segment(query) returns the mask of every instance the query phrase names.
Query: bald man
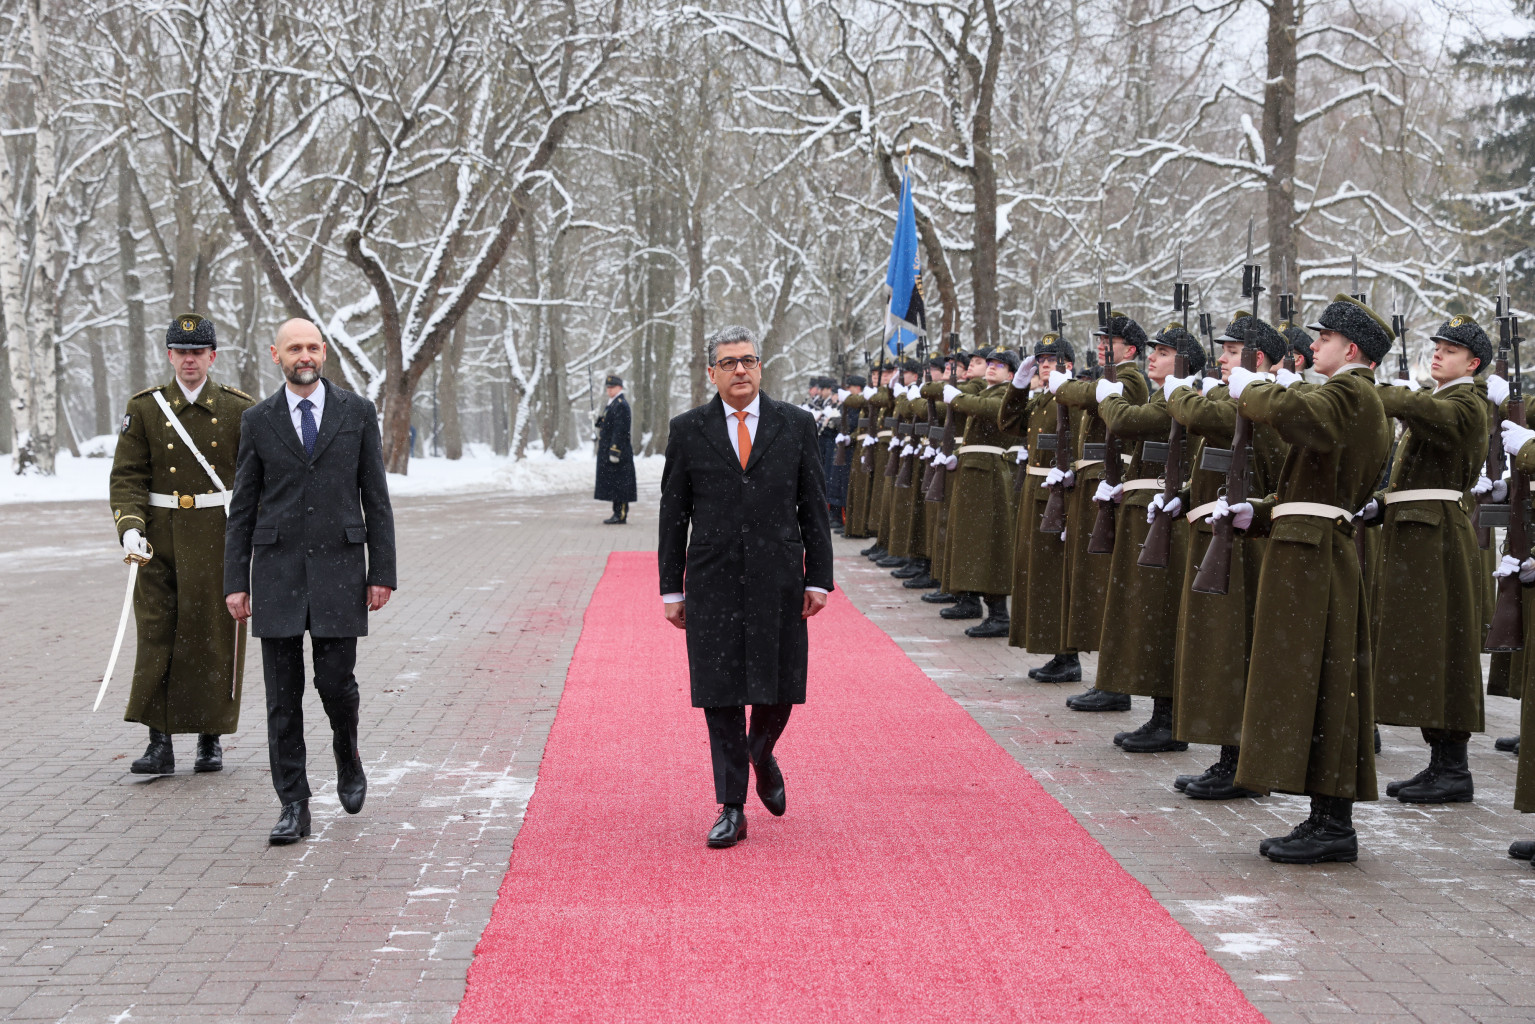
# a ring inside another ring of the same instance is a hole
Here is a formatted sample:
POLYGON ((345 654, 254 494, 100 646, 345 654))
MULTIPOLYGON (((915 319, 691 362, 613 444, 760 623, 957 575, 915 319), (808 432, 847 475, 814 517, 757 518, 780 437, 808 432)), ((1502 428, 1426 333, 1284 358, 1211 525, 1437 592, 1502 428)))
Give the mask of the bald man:
POLYGON ((396 586, 394 531, 376 411, 371 401, 336 386, 322 376, 327 347, 317 326, 306 320, 289 320, 280 327, 270 353, 285 377, 285 387, 245 411, 225 543, 225 595, 229 612, 261 639, 268 714, 269 753, 273 782, 283 809, 268 839, 273 846, 294 843, 311 833, 302 704, 305 682, 303 634, 310 635, 315 685, 332 728, 339 802, 349 814, 361 811, 367 790, 358 737, 360 697, 354 673, 358 637, 368 634, 368 613, 382 609, 396 586))

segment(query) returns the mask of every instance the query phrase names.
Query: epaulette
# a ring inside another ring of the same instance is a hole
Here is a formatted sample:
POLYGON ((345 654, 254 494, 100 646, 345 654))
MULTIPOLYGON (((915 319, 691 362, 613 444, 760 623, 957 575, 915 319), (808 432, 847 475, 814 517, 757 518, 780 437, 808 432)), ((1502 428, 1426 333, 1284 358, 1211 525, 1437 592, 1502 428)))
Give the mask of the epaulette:
POLYGON ((146 396, 160 390, 169 385, 163 384, 148 387, 132 395, 130 399, 146 396))
POLYGON ((248 401, 256 401, 250 395, 234 387, 227 384, 219 384, 224 391, 228 392, 248 401))

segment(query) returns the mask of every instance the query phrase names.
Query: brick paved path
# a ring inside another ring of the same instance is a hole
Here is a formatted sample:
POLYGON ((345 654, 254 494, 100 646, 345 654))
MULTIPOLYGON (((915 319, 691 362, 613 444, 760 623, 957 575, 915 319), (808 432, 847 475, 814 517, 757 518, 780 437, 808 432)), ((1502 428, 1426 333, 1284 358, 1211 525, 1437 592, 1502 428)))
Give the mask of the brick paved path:
MULTIPOLYGON (((103 505, 0 506, 0 920, 0 1019, 22 1021, 449 1021, 475 944, 488 916, 534 777, 587 599, 610 549, 654 546, 653 488, 624 529, 599 525, 607 507, 576 496, 531 499, 479 496, 399 501, 402 593, 374 620, 374 635, 360 644, 364 756, 371 780, 367 808, 354 818, 338 809, 323 713, 308 700, 315 837, 295 847, 269 848, 264 840, 277 812, 267 767, 258 644, 251 654, 241 731, 228 740, 222 775, 191 775, 192 738, 178 736, 179 774, 148 781, 125 772, 144 744, 143 729, 119 721, 126 680, 120 676, 98 715, 89 714, 125 580, 103 505)), ((838 541, 840 581, 856 601, 1107 846, 1205 944, 1276 1024, 1357 1014, 1360 1020, 1526 1020, 1535 1009, 1535 872, 1502 856, 1509 837, 1535 834, 1510 811, 1513 759, 1492 752, 1490 736, 1514 730, 1513 702, 1490 699, 1489 734, 1473 743, 1479 802, 1458 808, 1412 810, 1392 801, 1359 809, 1363 859, 1350 867, 1286 868, 1260 861, 1252 846, 1305 814, 1295 798, 1211 805, 1188 801, 1167 788, 1172 774, 1204 767, 1211 754, 1123 755, 1107 739, 1145 714, 1083 716, 1060 703, 1077 686, 1043 686, 1023 678, 1031 659, 997 641, 968 640, 838 541)), ((1416 772, 1424 753, 1408 730, 1387 729, 1382 779, 1416 772)))

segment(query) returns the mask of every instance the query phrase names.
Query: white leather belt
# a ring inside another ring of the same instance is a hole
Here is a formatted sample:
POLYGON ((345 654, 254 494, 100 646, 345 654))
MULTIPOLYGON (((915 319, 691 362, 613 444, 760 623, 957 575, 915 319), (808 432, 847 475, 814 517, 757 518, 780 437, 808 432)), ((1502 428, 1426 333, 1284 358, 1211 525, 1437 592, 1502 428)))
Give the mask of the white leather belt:
POLYGON ((1025 445, 1020 444, 1008 447, 1005 451, 1007 453, 1015 453, 1019 451, 1027 450, 1025 445))
POLYGON ((962 445, 956 452, 957 455, 963 455, 969 453, 977 453, 1001 455, 1005 454, 1005 450, 1001 446, 981 445, 962 445))
POLYGON ((1052 467, 1043 467, 1027 466, 1027 475, 1041 477, 1048 476, 1052 467))
POLYGON ((1286 502, 1275 505, 1271 512, 1271 518, 1299 515, 1313 516, 1333 520, 1341 519, 1346 522, 1352 522, 1354 513, 1339 507, 1314 502, 1286 502))
POLYGON ((192 495, 183 493, 178 495, 150 492, 148 503, 151 507, 180 509, 222 507, 226 502, 226 496, 222 493, 213 493, 192 495))
POLYGON ((1388 505, 1406 501, 1425 500, 1447 501, 1458 503, 1462 497, 1462 492, 1449 489, 1412 489, 1387 493, 1383 501, 1388 505))
POLYGON ((1084 459, 1073 462, 1073 469, 1078 470, 1084 469, 1088 467, 1103 464, 1105 460, 1093 460, 1084 459))
POLYGON ((874 435, 878 438, 887 438, 891 437, 893 432, 890 430, 883 430, 874 435))
POLYGON ((1192 523, 1197 523, 1216 509, 1218 502, 1208 502, 1208 503, 1198 506, 1188 512, 1186 518, 1192 523))
POLYGON ((1137 478, 1123 483, 1122 487, 1124 492, 1147 490, 1161 490, 1165 489, 1164 483, 1154 478, 1137 478))

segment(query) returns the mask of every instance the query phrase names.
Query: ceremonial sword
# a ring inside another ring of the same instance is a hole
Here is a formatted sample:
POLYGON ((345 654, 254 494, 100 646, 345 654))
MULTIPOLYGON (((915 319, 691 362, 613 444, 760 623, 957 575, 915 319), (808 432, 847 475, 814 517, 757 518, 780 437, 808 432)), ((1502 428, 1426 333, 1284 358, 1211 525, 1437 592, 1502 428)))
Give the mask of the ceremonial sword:
POLYGON ((132 605, 136 581, 140 566, 151 560, 153 556, 153 550, 146 539, 147 555, 129 554, 123 559, 129 566, 127 588, 115 639, 107 667, 92 711, 98 710, 111 680, 124 638, 127 624, 132 605))

